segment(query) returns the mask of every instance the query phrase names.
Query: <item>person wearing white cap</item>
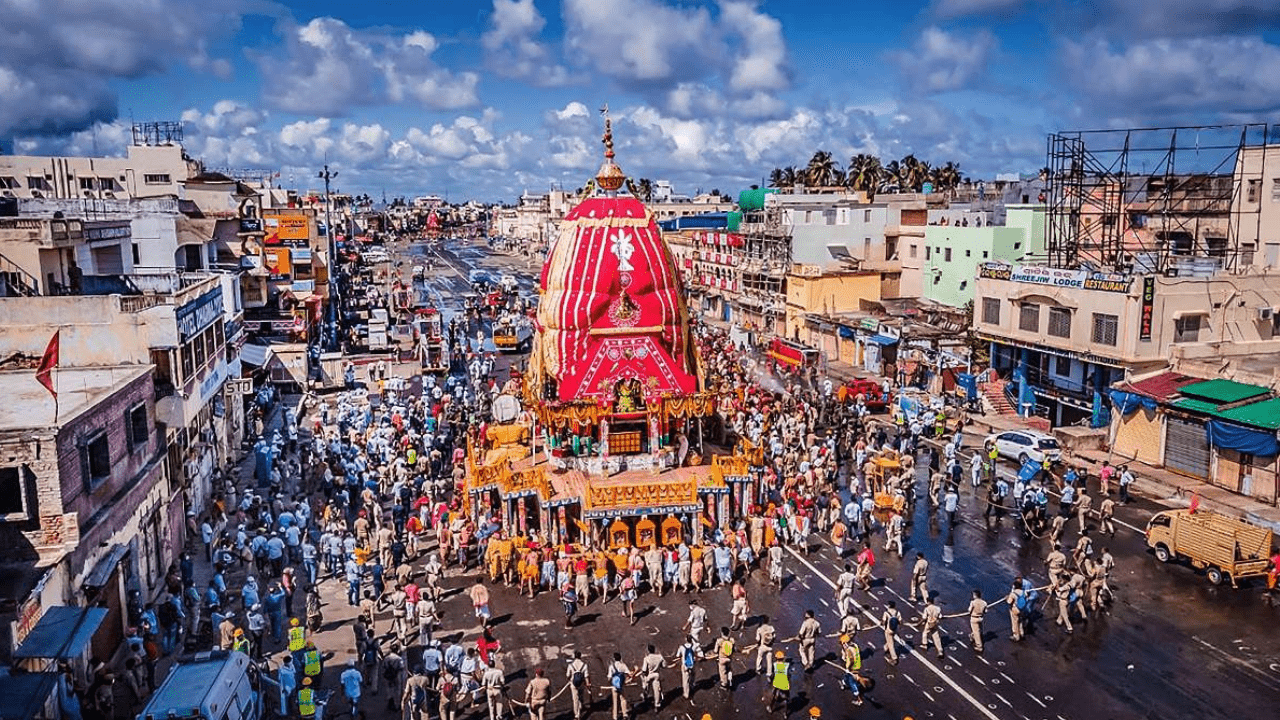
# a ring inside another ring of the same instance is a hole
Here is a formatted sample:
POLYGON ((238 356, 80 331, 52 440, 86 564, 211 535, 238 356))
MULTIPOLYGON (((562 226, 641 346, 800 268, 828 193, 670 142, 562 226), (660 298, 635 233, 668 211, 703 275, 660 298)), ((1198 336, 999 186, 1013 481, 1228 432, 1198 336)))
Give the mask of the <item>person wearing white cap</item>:
POLYGON ((356 713, 361 694, 361 690, 363 682, 363 676, 356 667, 356 660, 353 658, 348 660, 347 667, 340 676, 340 681, 343 686, 344 693, 351 705, 353 715, 356 713))

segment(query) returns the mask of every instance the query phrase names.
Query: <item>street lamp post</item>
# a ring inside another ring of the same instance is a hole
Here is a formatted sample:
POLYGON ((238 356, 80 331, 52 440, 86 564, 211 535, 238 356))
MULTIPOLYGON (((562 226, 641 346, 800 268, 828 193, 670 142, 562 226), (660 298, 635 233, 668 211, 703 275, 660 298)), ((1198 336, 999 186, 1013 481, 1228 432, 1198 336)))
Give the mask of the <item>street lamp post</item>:
POLYGON ((339 174, 336 170, 331 172, 326 164, 323 170, 318 174, 318 178, 323 179, 325 184, 325 219, 328 253, 328 326, 330 330, 328 337, 322 333, 322 343, 326 340, 330 349, 338 347, 337 339, 338 329, 337 300, 337 260, 335 236, 331 215, 330 181, 339 174))

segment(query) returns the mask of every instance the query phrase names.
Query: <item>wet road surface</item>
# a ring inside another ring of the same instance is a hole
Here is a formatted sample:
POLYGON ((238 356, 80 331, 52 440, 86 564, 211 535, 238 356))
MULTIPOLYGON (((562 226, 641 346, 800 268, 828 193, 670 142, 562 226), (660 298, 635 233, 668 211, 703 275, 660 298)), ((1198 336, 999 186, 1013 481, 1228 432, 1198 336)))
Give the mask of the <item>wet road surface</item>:
MULTIPOLYGON (((1200 573, 1184 565, 1158 563, 1146 549, 1141 530, 1160 505, 1144 498, 1118 508, 1116 537, 1093 536, 1096 557, 1106 545, 1118 561, 1110 582, 1116 601, 1066 634, 1053 625, 1057 607, 1044 608, 1021 643, 1010 642, 1007 608, 1001 603, 986 613, 983 655, 970 648, 968 617, 943 620, 945 658, 900 646, 901 664, 890 667, 882 656, 883 634, 876 625, 886 602, 894 600, 908 622, 899 632, 900 643, 919 643, 919 633, 910 626, 920 612, 906 600, 911 564, 918 550, 930 561, 930 585, 947 615, 964 611, 974 587, 991 603, 1005 596, 1014 575, 1023 574, 1038 587, 1048 583, 1043 563, 1049 540, 1027 537, 1008 515, 989 531, 982 517, 985 499, 965 483, 961 491, 960 523, 950 529, 926 501, 927 467, 917 467, 917 504, 907 531, 904 560, 884 552, 882 532, 872 541, 878 560, 872 592, 854 594, 866 608, 859 640, 867 672, 878 682, 869 703, 855 709, 840 684, 841 671, 822 662, 814 673, 794 675, 792 713, 799 717, 811 703, 823 708, 825 717, 990 719, 1201 718, 1260 717, 1280 702, 1280 635, 1274 631, 1280 612, 1267 601, 1261 583, 1214 587, 1200 573)), ((650 642, 669 655, 675 651, 688 607, 685 594, 641 595, 636 605, 640 623, 628 627, 617 601, 588 605, 571 631, 561 628, 562 610, 552 593, 522 599, 511 589, 494 589, 495 632, 507 651, 505 666, 516 698, 536 666, 545 666, 557 690, 565 681, 564 665, 575 649, 582 651, 600 685, 607 657, 616 649, 633 668, 650 642)), ((843 563, 829 543, 815 532, 813 555, 787 554, 785 589, 780 593, 766 585, 761 571, 748 581, 752 620, 736 636, 740 648, 753 643, 755 626, 768 614, 782 638, 794 635, 806 609, 814 609, 826 635, 838 629, 834 583, 843 563)), ((697 672, 700 682, 691 704, 680 698, 677 670, 664 670, 663 682, 668 704, 658 716, 765 717, 766 681, 753 673, 754 653, 734 660, 735 682, 732 692, 714 687, 715 663, 700 663, 697 672)), ((447 243, 427 250, 436 266, 421 289, 452 308, 470 288, 465 275, 473 266, 523 271, 523 261, 489 254, 482 246, 447 243)), ((445 602, 444 627, 473 642, 480 633, 463 592, 474 580, 474 572, 445 580, 458 593, 445 602)), ((711 632, 730 621, 727 589, 719 588, 697 595, 709 611, 711 632)), ((818 645, 819 656, 836 663, 839 643, 825 637, 818 645)), ((548 717, 569 717, 567 696, 554 703, 548 717)), ((1070 549, 1079 535, 1073 518, 1062 541, 1070 549)), ((595 705, 595 717, 608 717, 608 699, 595 705)), ((534 276, 521 272, 522 291, 532 289, 534 276)), ((633 705, 640 699, 637 687, 627 686, 633 705)), ((638 704, 642 715, 651 713, 647 703, 638 704)), ((794 659, 795 644, 784 646, 794 659)))

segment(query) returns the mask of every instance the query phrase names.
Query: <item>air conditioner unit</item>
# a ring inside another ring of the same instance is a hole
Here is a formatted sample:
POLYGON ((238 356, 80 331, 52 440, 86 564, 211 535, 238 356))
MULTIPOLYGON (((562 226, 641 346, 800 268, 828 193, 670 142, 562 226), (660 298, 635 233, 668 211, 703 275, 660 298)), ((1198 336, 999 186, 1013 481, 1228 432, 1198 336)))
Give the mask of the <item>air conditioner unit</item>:
POLYGON ((1257 309, 1257 318, 1261 321, 1269 321, 1273 319, 1274 309, 1270 307, 1261 307, 1257 309))

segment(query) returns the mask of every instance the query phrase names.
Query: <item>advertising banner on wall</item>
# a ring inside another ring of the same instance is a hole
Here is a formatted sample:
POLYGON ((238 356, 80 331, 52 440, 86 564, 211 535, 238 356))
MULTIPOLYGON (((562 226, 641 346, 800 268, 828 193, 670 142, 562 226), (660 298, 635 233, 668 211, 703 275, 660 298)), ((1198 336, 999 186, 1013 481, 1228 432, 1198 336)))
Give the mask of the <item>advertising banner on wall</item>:
POLYGON ((290 279, 292 272, 290 248, 263 248, 263 266, 268 271, 270 279, 275 280, 290 279))
POLYGON ((1113 273, 1063 269, 1024 265, 1010 265, 1002 263, 984 263, 979 269, 979 277, 1053 287, 1120 293, 1128 293, 1132 283, 1132 276, 1113 273))
POLYGON ((309 223, 306 215, 275 215, 262 218, 265 235, 264 241, 265 245, 299 245, 306 246, 309 239, 309 223))

